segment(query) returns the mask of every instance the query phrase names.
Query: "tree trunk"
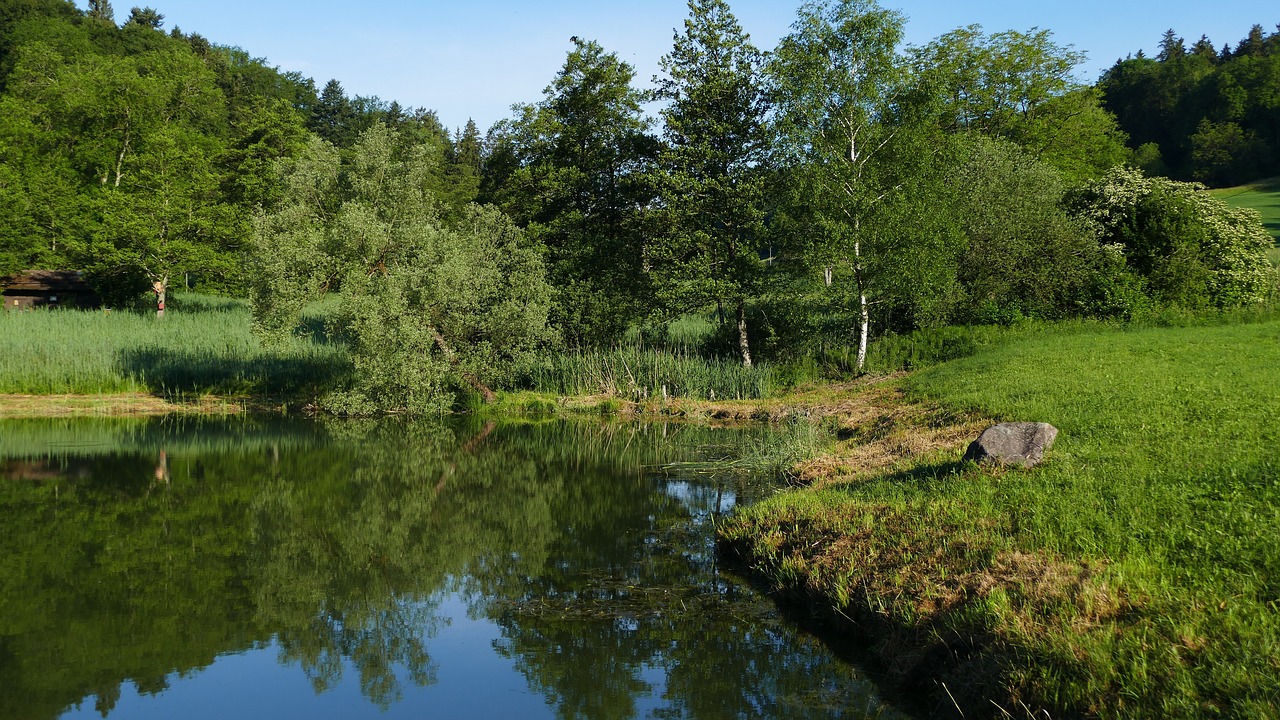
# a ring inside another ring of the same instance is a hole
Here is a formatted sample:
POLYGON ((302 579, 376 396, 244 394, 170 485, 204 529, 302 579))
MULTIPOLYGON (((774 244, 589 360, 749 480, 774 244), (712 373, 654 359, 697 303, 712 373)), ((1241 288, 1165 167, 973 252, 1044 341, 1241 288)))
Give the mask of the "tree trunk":
POLYGON ((464 380, 482 395, 485 404, 492 404, 496 399, 496 394, 473 374, 461 367, 456 354, 449 345, 441 333, 433 327, 429 328, 436 344, 444 354, 446 359, 464 380))
POLYGON ((167 275, 153 282, 153 289, 157 298, 157 310, 156 317, 164 317, 167 292, 168 277, 167 275))
POLYGON ((860 312, 860 326, 857 359, 857 370, 860 374, 864 369, 868 346, 869 328, 869 315, 866 294, 860 288, 859 292, 860 312))
POLYGON ((869 314, 863 268, 860 253, 860 241, 854 241, 854 273, 859 305, 859 336, 857 356, 857 372, 863 373, 867 351, 869 332, 869 314))
POLYGON ((745 313, 745 300, 739 299, 737 306, 738 336, 743 368, 752 368, 752 361, 749 348, 748 335, 745 313))

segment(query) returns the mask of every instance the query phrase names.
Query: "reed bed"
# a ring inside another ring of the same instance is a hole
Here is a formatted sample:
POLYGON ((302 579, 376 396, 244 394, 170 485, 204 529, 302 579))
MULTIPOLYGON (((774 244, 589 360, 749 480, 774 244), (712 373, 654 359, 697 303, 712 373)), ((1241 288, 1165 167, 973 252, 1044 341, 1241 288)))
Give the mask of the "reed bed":
POLYGON ((313 338, 296 338, 277 346, 267 346, 251 333, 248 304, 233 300, 178 296, 167 316, 158 319, 153 313, 107 310, 90 311, 56 310, 0 313, 0 394, 95 394, 141 392, 173 397, 191 394, 263 393, 277 395, 303 394, 317 390, 348 372, 349 364, 344 349, 313 338))
POLYGON ((746 369, 736 360, 702 357, 686 350, 647 349, 622 347, 609 350, 587 350, 550 357, 532 370, 530 382, 533 390, 564 395, 605 395, 638 400, 666 397, 682 397, 696 399, 756 399, 768 396, 777 386, 774 369, 765 364, 746 369))

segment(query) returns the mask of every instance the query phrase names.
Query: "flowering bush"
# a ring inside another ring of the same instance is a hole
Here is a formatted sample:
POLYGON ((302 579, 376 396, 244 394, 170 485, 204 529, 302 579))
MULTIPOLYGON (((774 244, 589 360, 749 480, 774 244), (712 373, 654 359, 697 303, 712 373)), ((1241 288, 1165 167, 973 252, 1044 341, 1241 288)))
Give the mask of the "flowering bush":
POLYGON ((1146 293, 1158 302, 1189 307, 1210 306, 1224 308, 1266 301, 1270 283, 1270 266, 1265 253, 1272 243, 1256 210, 1233 208, 1208 194, 1202 184, 1180 182, 1161 177, 1146 177, 1139 169, 1117 168, 1072 194, 1067 203, 1076 214, 1095 226, 1100 241, 1113 252, 1121 252, 1128 267, 1142 279, 1146 293))

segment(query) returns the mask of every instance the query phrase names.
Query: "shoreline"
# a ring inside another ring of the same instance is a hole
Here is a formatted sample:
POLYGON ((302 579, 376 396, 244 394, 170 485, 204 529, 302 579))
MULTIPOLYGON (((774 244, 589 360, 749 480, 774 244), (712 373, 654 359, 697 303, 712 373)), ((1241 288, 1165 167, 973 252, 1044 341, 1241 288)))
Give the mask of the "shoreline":
POLYGON ((176 415, 230 416, 251 413, 280 413, 287 405, 265 398, 204 395, 190 400, 173 400, 145 393, 103 393, 99 394, 0 394, 0 419, 100 417, 130 417, 176 415))

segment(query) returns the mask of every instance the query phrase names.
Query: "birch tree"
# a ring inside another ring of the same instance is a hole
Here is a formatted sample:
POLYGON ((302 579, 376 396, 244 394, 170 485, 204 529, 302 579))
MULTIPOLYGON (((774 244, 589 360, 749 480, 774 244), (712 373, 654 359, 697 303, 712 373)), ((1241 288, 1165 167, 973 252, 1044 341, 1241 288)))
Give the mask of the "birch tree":
POLYGON ((857 319, 857 369, 865 367, 877 263, 885 259, 888 249, 874 247, 869 225, 873 214, 897 189, 883 162, 898 133, 890 119, 892 101, 901 85, 902 67, 896 49, 902 37, 903 15, 863 0, 834 0, 803 5, 789 35, 781 40, 766 70, 773 109, 779 162, 787 165, 812 219, 813 236, 804 240, 800 251, 823 269, 829 284, 841 268, 853 284, 857 319))

